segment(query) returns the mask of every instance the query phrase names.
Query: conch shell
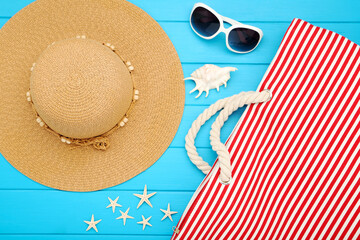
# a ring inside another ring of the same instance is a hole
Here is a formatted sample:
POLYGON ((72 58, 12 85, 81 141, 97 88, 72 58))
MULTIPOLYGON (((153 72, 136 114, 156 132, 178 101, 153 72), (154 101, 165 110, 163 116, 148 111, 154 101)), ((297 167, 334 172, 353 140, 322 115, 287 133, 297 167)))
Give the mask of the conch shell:
POLYGON ((199 91, 198 95, 194 98, 198 98, 205 90, 206 94, 205 98, 206 97, 208 96, 209 92, 210 89, 214 89, 216 88, 218 92, 221 85, 223 85, 227 86, 227 82, 230 78, 230 73, 231 71, 235 71, 238 69, 234 67, 224 67, 222 68, 218 66, 211 64, 205 64, 205 65, 201 67, 194 71, 191 75, 192 76, 184 79, 185 80, 194 80, 196 84, 195 88, 193 88, 190 92, 190 94, 197 90, 199 91))

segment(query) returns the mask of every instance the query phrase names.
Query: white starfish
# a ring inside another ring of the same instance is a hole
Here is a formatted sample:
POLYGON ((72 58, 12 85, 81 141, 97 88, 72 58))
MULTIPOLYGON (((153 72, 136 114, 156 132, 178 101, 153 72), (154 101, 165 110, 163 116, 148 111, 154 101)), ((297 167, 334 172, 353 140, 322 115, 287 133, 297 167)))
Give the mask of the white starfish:
POLYGON ((87 229, 85 230, 87 231, 91 229, 92 227, 97 233, 98 231, 96 225, 97 224, 102 220, 102 219, 95 221, 94 220, 94 215, 92 215, 91 220, 92 221, 83 221, 89 225, 87 229))
POLYGON ((119 210, 122 215, 115 219, 123 219, 124 226, 125 226, 126 220, 127 218, 132 219, 134 219, 134 217, 128 215, 129 209, 131 208, 128 208, 125 213, 120 210, 119 210))
POLYGON ((152 206, 152 205, 149 200, 149 198, 156 194, 156 192, 155 192, 148 194, 147 193, 147 186, 145 185, 144 189, 143 194, 133 194, 137 197, 141 199, 137 207, 138 208, 144 203, 142 202, 146 202, 151 208, 152 206))
POLYGON ((118 196, 115 200, 112 200, 109 196, 108 199, 110 202, 110 203, 106 208, 112 207, 113 212, 114 214, 116 206, 122 207, 121 205, 117 203, 117 202, 119 198, 118 196))
POLYGON ((171 216, 172 214, 176 214, 178 212, 174 211, 170 211, 170 204, 168 204, 168 206, 167 210, 159 209, 165 214, 161 220, 162 222, 166 217, 170 217, 169 218, 172 222, 173 220, 171 216))
POLYGON ((143 220, 139 222, 136 223, 141 224, 143 224, 143 230, 144 230, 146 225, 153 227, 152 226, 148 221, 151 219, 152 216, 151 216, 148 218, 146 220, 142 214, 142 218, 143 220))

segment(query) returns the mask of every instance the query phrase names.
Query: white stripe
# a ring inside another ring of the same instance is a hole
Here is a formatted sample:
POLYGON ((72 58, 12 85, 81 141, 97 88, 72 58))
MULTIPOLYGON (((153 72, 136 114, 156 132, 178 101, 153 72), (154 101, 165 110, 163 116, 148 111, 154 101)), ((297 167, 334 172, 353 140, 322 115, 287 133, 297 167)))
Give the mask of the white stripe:
MULTIPOLYGON (((207 204, 204 204, 202 207, 207 210, 210 211, 213 209, 209 208, 207 204)), ((289 50, 290 46, 290 45, 284 50, 284 54, 283 55, 285 56, 289 50)), ((223 189, 221 189, 217 194, 216 192, 217 196, 220 196, 223 189)), ((243 127, 242 131, 247 128, 247 125, 243 127)), ((212 179, 212 181, 219 181, 216 179, 212 179)), ((251 124, 248 119, 247 124, 251 124)), ((192 225, 195 226, 197 222, 197 221, 192 225)), ((237 148, 236 147, 236 143, 234 147, 233 149, 237 148)), ((213 191, 210 195, 215 194, 213 191)), ((196 206, 197 209, 200 206, 196 206)), ((276 72, 274 71, 273 73, 275 74, 276 72)), ((288 32, 288 33, 289 34, 291 31, 288 32)), ((251 117, 247 118, 250 119, 250 118, 251 117)), ((216 188, 212 189, 215 190, 215 189, 216 188)), ((284 61, 284 56, 283 59, 284 61)), ((212 184, 207 184, 210 185, 212 184)), ((189 232, 190 234, 190 229, 189 232)), ((187 235, 186 237, 188 237, 187 235)), ((293 37, 294 39, 294 36, 293 37)), ((280 65, 280 62, 279 63, 280 65)), ((201 226, 200 227, 201 229, 201 226)))

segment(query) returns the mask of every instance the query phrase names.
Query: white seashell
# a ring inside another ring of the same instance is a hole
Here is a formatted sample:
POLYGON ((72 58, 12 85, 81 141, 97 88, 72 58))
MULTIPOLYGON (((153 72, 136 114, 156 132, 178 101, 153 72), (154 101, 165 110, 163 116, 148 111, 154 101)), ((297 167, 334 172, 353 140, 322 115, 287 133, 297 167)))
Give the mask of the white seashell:
POLYGON ((65 143, 66 141, 66 139, 62 137, 61 138, 61 142, 65 143))
POLYGON ((197 90, 199 91, 198 95, 195 97, 198 98, 205 90, 206 94, 205 98, 206 97, 208 96, 209 92, 210 89, 214 89, 216 88, 218 92, 221 85, 223 85, 227 86, 227 82, 230 78, 230 73, 231 71, 235 71, 238 69, 234 67, 224 67, 222 68, 218 66, 211 64, 205 64, 205 65, 201 67, 194 71, 191 75, 192 76, 184 79, 185 80, 194 80, 196 84, 195 88, 190 91, 190 94, 197 90))
POLYGON ((122 121, 120 123, 121 128, 122 127, 126 124, 122 121))

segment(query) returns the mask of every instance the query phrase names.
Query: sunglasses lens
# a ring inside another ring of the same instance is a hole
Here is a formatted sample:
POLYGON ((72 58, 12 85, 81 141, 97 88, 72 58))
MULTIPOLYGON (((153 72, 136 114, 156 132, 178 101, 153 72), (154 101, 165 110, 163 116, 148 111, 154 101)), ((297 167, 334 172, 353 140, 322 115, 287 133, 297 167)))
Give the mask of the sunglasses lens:
POLYGON ((245 28, 236 28, 232 30, 231 30, 228 36, 228 43, 231 48, 236 51, 241 52, 246 52, 251 50, 255 48, 257 45, 260 39, 260 37, 259 33, 253 30, 245 28))
POLYGON ((213 35, 217 32, 220 27, 220 23, 219 20, 213 13, 206 9, 202 7, 197 7, 193 12, 191 18, 191 23, 195 31, 199 34, 206 37, 209 37, 213 35))

